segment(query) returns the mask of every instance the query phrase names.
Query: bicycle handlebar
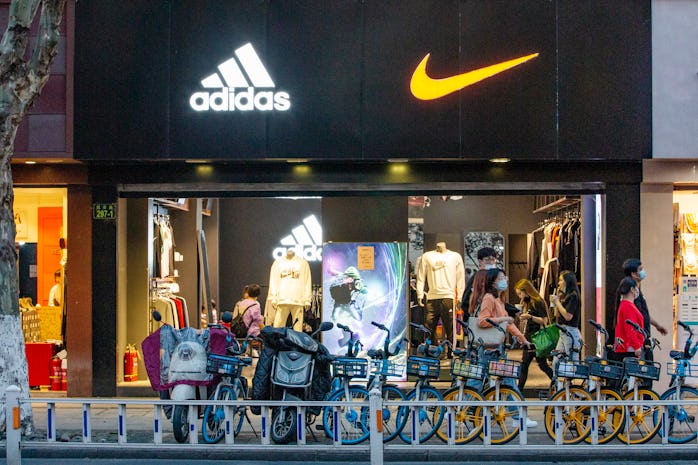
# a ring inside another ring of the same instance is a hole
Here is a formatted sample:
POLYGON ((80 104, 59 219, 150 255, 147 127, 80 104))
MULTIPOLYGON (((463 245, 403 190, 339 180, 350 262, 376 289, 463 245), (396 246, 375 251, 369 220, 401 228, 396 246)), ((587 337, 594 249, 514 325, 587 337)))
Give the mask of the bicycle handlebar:
MULTIPOLYGON (((391 357, 397 355, 400 351, 402 343, 408 340, 404 337, 403 339, 394 352, 390 351, 390 348, 389 348, 391 340, 390 337, 390 329, 384 325, 375 321, 371 321, 371 324, 384 331, 387 333, 386 338, 384 344, 383 352, 386 357, 391 357)), ((374 354, 376 353, 374 350, 374 354)))

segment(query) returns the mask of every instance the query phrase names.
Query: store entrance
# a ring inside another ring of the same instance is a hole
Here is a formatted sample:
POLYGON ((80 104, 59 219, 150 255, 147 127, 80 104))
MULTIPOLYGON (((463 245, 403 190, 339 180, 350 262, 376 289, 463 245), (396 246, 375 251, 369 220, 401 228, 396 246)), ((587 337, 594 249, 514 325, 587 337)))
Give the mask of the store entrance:
MULTIPOLYGON (((512 304, 519 303, 513 288, 520 279, 530 279, 538 289, 555 285, 561 265, 578 274, 586 319, 603 315, 603 304, 597 300, 597 280, 596 246, 603 247, 601 224, 597 219, 597 202, 603 202, 603 195, 559 195, 547 197, 528 194, 509 193, 492 195, 443 195, 388 197, 336 197, 176 199, 140 198, 121 198, 119 209, 127 212, 128 227, 119 227, 119 257, 124 255, 127 265, 119 276, 118 338, 119 356, 124 358, 127 346, 139 344, 153 329, 149 312, 164 299, 183 298, 187 304, 189 326, 200 327, 213 320, 210 302, 215 302, 216 316, 235 307, 245 285, 260 284, 259 302, 265 313, 269 312, 270 271, 274 262, 292 250, 309 265, 313 304, 306 317, 323 318, 323 280, 323 266, 328 258, 322 255, 323 244, 329 242, 397 241, 407 244, 407 268, 413 271, 411 284, 415 284, 414 265, 422 254, 443 242, 463 259, 464 273, 473 273, 477 268, 477 248, 494 245, 498 251, 498 263, 508 274, 511 285, 505 299, 512 304), (204 292, 199 242, 200 230, 205 234, 209 290, 204 292), (556 226, 558 232, 574 230, 570 235, 545 244, 551 251, 541 256, 546 229, 551 233, 556 226), (162 253, 162 225, 168 225, 174 248, 165 258, 162 253), (550 274, 545 284, 541 282, 544 270, 550 274), (394 208, 399 210, 398 221, 392 217, 394 208), (169 263, 163 273, 163 257, 169 263), (556 266, 545 266, 552 258, 556 266), (560 266, 560 253, 566 256, 560 266)), ((149 385, 142 366, 136 378, 127 381, 124 373, 119 371, 117 383, 121 393, 136 392, 148 396, 149 385)), ((403 310, 405 320, 423 322, 424 309, 419 307, 411 294, 403 310)), ((539 379, 535 364, 531 368, 531 380, 539 379)), ((581 328, 593 340, 593 332, 581 328)), ((445 337, 439 325, 438 336, 445 337)), ((265 325, 274 323, 265 317, 265 325)))

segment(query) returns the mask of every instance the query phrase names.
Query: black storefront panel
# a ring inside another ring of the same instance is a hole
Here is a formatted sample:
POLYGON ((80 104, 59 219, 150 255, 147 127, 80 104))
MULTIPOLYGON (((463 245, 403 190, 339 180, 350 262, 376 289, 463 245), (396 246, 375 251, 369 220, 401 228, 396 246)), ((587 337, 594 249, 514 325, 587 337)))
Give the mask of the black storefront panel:
POLYGON ((354 159, 419 158, 481 159, 500 155, 520 160, 605 158, 636 159, 647 155, 650 139, 649 101, 650 71, 649 1, 641 0, 570 2, 566 1, 461 0, 307 1, 184 1, 172 3, 135 0, 124 5, 101 1, 77 5, 76 62, 76 159, 188 159, 250 160, 267 158, 354 159), (425 80, 448 78, 517 58, 525 60, 486 78, 479 78, 436 97, 417 98, 409 85, 414 72, 427 53, 431 54, 423 76, 425 80))
POLYGON ((364 152, 367 158, 449 157, 456 158, 460 156, 459 127, 459 107, 457 99, 441 99, 425 103, 415 98, 410 91, 410 80, 414 70, 426 53, 432 52, 436 59, 434 73, 452 74, 458 72, 458 32, 459 28, 458 1, 424 2, 391 0, 367 2, 365 8, 365 39, 364 68, 365 88, 363 96, 365 121, 364 130, 364 152))
POLYGON ((463 72, 522 57, 537 55, 516 66, 466 88, 455 94, 460 99, 462 120, 461 131, 464 158, 507 157, 518 160, 556 158, 556 139, 556 2, 541 0, 514 2, 503 0, 487 1, 487 8, 483 8, 483 1, 467 0, 460 3, 460 15, 462 22, 460 40, 462 49, 459 68, 463 72))

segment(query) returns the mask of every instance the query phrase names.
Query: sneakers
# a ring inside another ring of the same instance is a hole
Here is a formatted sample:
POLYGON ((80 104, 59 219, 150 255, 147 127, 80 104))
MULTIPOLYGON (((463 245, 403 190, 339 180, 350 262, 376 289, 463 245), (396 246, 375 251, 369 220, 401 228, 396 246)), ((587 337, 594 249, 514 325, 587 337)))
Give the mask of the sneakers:
MULTIPOLYGON (((527 418, 526 421, 526 426, 528 429, 537 427, 538 423, 537 421, 530 419, 532 418, 527 418)), ((519 426, 519 419, 517 418, 513 418, 511 422, 511 427, 514 428, 518 428, 519 426)))

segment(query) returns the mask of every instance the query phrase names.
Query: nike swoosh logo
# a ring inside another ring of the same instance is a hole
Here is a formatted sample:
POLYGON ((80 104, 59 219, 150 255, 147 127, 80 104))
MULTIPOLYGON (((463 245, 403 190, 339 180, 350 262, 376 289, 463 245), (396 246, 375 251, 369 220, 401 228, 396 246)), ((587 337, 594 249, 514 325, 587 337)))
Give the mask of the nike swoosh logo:
POLYGON ((423 100, 430 100, 437 99, 457 91, 519 65, 537 57, 540 53, 536 53, 524 56, 467 72, 457 75, 439 79, 435 79, 428 76, 426 71, 426 67, 430 54, 426 55, 414 71, 410 84, 410 88, 413 95, 417 98, 423 100))

